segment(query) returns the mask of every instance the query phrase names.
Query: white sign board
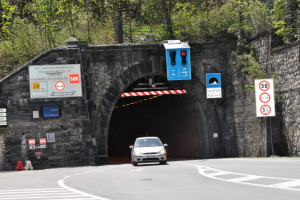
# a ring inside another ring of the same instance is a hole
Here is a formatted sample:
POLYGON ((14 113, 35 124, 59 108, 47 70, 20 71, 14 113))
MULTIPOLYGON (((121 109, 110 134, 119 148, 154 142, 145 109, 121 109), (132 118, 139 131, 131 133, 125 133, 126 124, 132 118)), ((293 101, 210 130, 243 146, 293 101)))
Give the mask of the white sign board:
POLYGON ((259 117, 266 117, 275 116, 276 112, 275 111, 274 90, 274 88, 273 79, 258 79, 260 80, 255 80, 255 87, 256 107, 256 116, 259 117))
POLYGON ((55 142, 55 133, 47 133, 47 142, 55 142))
POLYGON ((82 97, 81 74, 80 68, 80 64, 69 64, 65 65, 33 65, 29 66, 30 90, 30 99, 39 98, 54 98, 77 97, 82 97))
POLYGON ((0 108, 0 126, 7 126, 6 108, 0 108))

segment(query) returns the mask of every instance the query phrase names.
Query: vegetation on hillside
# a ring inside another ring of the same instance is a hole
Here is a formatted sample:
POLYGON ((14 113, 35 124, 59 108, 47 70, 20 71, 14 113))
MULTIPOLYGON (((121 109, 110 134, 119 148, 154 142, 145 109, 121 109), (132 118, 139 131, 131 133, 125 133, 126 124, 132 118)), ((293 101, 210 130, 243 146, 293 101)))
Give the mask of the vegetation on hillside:
POLYGON ((15 69, 48 49, 63 45, 70 36, 82 41, 86 41, 90 44, 108 44, 128 42, 135 43, 160 42, 167 39, 178 39, 193 42, 201 42, 206 41, 226 33, 235 34, 241 41, 268 30, 274 31, 287 43, 298 40, 300 35, 300 0, 182 0, 0 0, 0 79, 15 69))

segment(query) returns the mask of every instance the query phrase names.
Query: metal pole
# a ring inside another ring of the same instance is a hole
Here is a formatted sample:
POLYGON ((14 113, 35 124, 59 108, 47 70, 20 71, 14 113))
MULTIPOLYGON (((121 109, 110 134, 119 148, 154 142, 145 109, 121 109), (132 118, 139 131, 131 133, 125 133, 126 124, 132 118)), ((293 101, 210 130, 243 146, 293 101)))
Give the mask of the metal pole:
POLYGON ((270 132, 271 136, 271 150, 273 156, 274 154, 273 142, 272 129, 272 121, 270 118, 270 130, 271 134, 270 132))

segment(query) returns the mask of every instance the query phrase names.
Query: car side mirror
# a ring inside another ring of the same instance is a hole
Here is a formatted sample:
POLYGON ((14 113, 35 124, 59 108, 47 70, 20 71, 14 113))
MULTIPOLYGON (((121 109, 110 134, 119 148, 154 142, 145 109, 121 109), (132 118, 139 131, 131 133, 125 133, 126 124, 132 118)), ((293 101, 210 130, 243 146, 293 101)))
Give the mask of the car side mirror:
POLYGON ((164 144, 164 147, 168 147, 168 144, 164 144))
POLYGON ((133 149, 133 145, 132 145, 128 147, 131 149, 133 149))

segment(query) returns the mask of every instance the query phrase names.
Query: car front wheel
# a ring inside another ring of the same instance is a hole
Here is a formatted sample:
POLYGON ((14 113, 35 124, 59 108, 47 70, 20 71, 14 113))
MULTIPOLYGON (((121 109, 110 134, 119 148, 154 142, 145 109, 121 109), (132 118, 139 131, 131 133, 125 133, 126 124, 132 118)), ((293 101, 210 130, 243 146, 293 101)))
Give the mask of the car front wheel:
POLYGON ((133 166, 137 166, 137 163, 133 161, 132 160, 132 164, 133 166))

